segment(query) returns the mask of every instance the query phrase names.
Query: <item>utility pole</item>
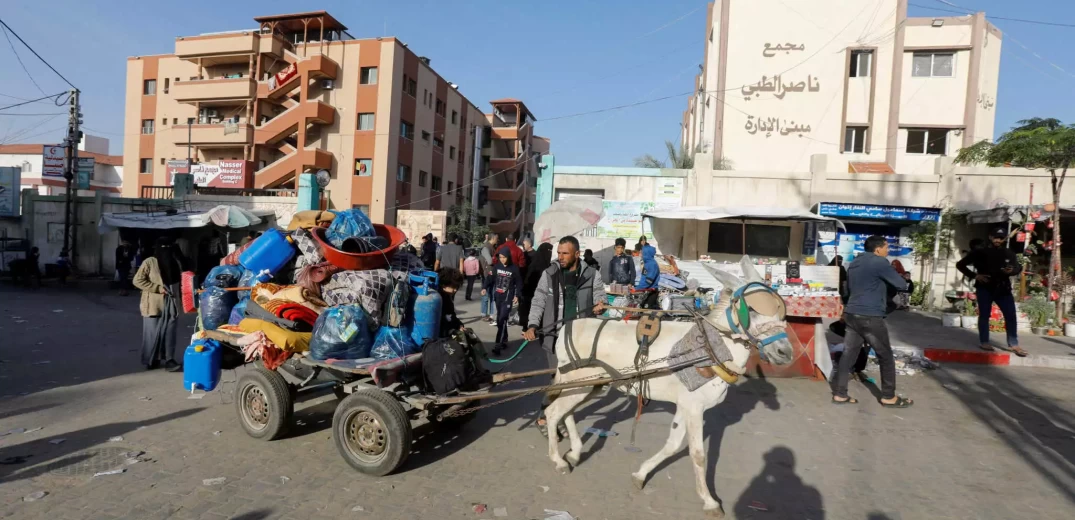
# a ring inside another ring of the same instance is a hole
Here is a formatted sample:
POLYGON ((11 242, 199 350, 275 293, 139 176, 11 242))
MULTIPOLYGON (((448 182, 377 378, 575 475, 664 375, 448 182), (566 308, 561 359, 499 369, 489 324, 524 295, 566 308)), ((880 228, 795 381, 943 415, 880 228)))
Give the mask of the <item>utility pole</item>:
POLYGON ((80 125, 82 121, 79 102, 79 92, 76 88, 69 91, 69 121, 67 137, 64 142, 66 148, 64 176, 66 182, 65 199, 64 232, 64 240, 61 255, 66 255, 70 265, 74 267, 74 239, 72 231, 72 225, 75 220, 75 203, 73 181, 77 174, 78 152, 78 144, 81 140, 80 125))

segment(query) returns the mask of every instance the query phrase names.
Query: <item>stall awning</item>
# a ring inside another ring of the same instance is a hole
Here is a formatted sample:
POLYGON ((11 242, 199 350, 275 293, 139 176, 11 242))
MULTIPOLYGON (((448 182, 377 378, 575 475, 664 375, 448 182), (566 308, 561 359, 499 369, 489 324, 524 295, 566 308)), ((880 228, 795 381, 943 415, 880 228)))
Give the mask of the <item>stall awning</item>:
POLYGON ((182 211, 174 214, 156 213, 103 213, 98 225, 98 233, 103 234, 121 228, 150 229, 174 229, 203 227, 210 224, 214 224, 222 227, 241 228, 262 223, 264 217, 273 216, 274 212, 270 210, 250 210, 236 206, 226 205, 221 205, 207 211, 182 211))
POLYGON ((699 220, 705 221, 726 219, 747 220, 813 221, 825 221, 840 222, 834 218, 818 215, 809 211, 774 207, 724 207, 702 206, 689 206, 676 208, 650 211, 642 216, 659 219, 699 220))
MULTIPOLYGON (((1046 221, 1051 217, 1051 213, 1044 210, 1044 206, 1032 206, 1023 205, 1019 206, 1002 206, 991 209, 972 211, 966 214, 968 224, 985 224, 1006 223, 1010 220, 1023 221, 1029 213, 1032 221, 1046 221)), ((1070 217, 1075 215, 1075 209, 1060 207, 1061 217, 1070 217)))

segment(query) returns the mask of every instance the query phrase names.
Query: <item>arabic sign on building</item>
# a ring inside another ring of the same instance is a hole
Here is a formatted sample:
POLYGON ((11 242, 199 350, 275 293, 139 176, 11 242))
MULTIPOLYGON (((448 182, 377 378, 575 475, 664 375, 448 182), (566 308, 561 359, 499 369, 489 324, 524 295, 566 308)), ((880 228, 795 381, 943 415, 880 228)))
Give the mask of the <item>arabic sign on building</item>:
POLYGON ((93 176, 95 165, 95 158, 90 157, 86 158, 79 157, 77 161, 77 189, 82 190, 89 190, 93 176))
POLYGON ((62 178, 64 172, 65 150, 63 146, 59 145, 44 145, 42 157, 42 177, 57 177, 62 178))
POLYGON ((656 181, 655 198, 655 202, 662 204, 673 204, 678 206, 682 203, 683 187, 683 178, 661 178, 656 181))
MULTIPOLYGON (((221 160, 215 163, 202 163, 194 164, 189 167, 189 173, 193 174, 195 185, 201 187, 239 188, 249 188, 252 183, 252 163, 248 161, 241 161, 221 160)), ((174 173, 170 167, 169 171, 172 175, 172 184, 174 185, 175 173, 184 173, 181 168, 177 167, 174 173)))
POLYGON ((171 160, 167 161, 166 167, 168 175, 171 177, 177 174, 186 174, 190 173, 190 159, 183 159, 181 160, 171 160))
POLYGON ((20 189, 21 181, 21 168, 15 167, 0 167, 0 217, 15 217, 19 216, 20 189))
POLYGON ((596 238, 627 238, 638 237, 644 234, 649 238, 653 238, 652 229, 645 229, 642 215, 651 211, 679 207, 681 203, 667 203, 603 200, 604 215, 596 226, 596 238))
POLYGON ((827 203, 819 203, 818 215, 836 217, 874 219, 879 220, 892 220, 916 222, 921 221, 938 221, 940 214, 940 210, 935 208, 927 208, 871 205, 827 203))

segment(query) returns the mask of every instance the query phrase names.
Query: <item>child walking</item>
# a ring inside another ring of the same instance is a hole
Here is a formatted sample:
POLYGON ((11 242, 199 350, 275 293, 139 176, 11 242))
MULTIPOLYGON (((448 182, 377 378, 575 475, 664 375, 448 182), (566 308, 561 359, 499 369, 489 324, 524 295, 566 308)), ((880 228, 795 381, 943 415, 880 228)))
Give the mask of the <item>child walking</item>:
POLYGON ((471 249, 468 256, 464 261, 463 268, 467 284, 465 297, 468 302, 472 299, 472 292, 475 280, 477 279, 481 271, 480 261, 476 250, 471 249))
POLYGON ((505 348, 508 340, 508 321, 511 311, 512 305, 518 303, 518 297, 522 289, 522 277, 517 266, 512 264, 510 247, 504 246, 498 251, 498 255, 492 275, 486 279, 482 295, 490 295, 496 310, 497 335, 493 353, 497 355, 505 348))

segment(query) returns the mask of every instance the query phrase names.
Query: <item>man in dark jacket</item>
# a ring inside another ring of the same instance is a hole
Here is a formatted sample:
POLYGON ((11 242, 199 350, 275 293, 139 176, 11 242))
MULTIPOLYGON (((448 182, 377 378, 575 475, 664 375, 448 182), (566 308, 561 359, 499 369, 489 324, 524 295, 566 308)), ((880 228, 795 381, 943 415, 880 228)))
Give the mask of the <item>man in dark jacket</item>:
POLYGON ((518 298, 522 291, 522 276, 518 266, 513 264, 511 248, 504 246, 497 252, 496 263, 492 275, 486 279, 483 291, 483 296, 490 296, 496 308, 496 322, 498 329, 493 353, 498 354, 505 348, 508 340, 508 321, 513 305, 518 303, 518 298))
MULTIPOLYGON (((605 304, 605 289, 597 270, 591 268, 579 259, 579 241, 571 235, 560 239, 557 250, 557 262, 548 267, 541 276, 531 304, 528 321, 528 327, 523 336, 527 341, 536 341, 540 327, 542 337, 542 346, 546 353, 550 368, 557 368, 556 343, 560 329, 575 319, 595 316, 603 312, 605 304)), ((537 423, 543 435, 547 435, 544 416, 537 423)), ((542 410, 549 405, 550 396, 546 395, 542 405, 542 410)))
POLYGON ((633 285, 636 278, 636 271, 633 258, 625 253, 626 241, 624 238, 617 238, 615 242, 615 256, 609 261, 609 268, 607 272, 607 282, 625 285, 633 285))
POLYGON ((1020 357, 1026 356, 1027 352, 1018 345, 1016 307, 1012 292, 1011 277, 1019 274, 1022 268, 1014 252, 1006 247, 1007 231, 1001 227, 991 232, 989 246, 973 249, 957 263, 957 269, 966 276, 974 279, 979 312, 979 330, 980 348, 989 351, 995 350, 989 343, 989 320, 993 303, 997 304, 1004 317, 1008 348, 1020 357))
POLYGON ((835 404, 857 403, 856 399, 849 397, 847 393, 850 373, 864 342, 868 342, 877 356, 880 366, 882 406, 904 408, 912 405, 914 401, 895 395, 895 361, 885 321, 887 306, 888 285, 904 291, 907 286, 906 280, 900 276, 887 260, 889 249, 887 240, 883 236, 874 235, 866 239, 864 248, 866 252, 858 256, 848 265, 849 297, 843 318, 847 328, 844 351, 832 383, 833 396, 831 401, 835 404))

